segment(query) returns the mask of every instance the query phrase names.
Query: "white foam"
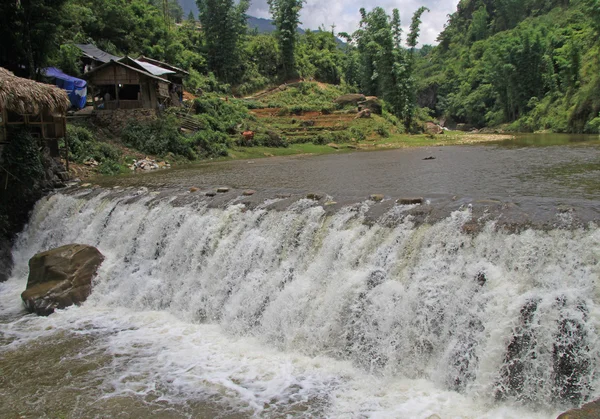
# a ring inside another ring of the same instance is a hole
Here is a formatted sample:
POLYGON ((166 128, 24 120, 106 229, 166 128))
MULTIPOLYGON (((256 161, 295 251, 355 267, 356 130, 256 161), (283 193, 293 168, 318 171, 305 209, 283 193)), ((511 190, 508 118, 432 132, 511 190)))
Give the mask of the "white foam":
POLYGON ((574 347, 576 365, 589 365, 578 372, 579 394, 589 398, 597 394, 599 365, 597 284, 600 271, 600 230, 595 226, 582 230, 527 231, 515 235, 496 231, 492 221, 475 238, 462 232, 462 226, 472 218, 468 208, 434 225, 415 227, 408 216, 395 227, 383 227, 404 216, 403 208, 395 207, 373 226, 363 223, 369 203, 346 207, 330 217, 312 202, 302 200, 287 211, 249 210, 235 204, 224 210, 201 206, 175 207, 142 191, 134 204, 100 195, 90 200, 56 194, 40 202, 14 250, 15 268, 10 282, 0 285, 0 332, 14 339, 12 347, 60 329, 103 334, 104 350, 119 355, 111 371, 104 371, 105 395, 161 393, 161 397, 171 401, 220 397, 230 405, 258 415, 298 404, 308 403, 314 415, 425 418, 437 413, 440 417, 471 418, 550 417, 560 409, 554 359, 574 347), (92 295, 82 307, 62 311, 46 319, 29 316, 15 320, 21 309, 18 296, 25 286, 28 259, 39 251, 74 242, 95 245, 107 257, 100 270, 92 295), (512 362, 522 363, 525 373, 522 391, 507 388, 507 371, 512 362), (527 350, 508 359, 508 347, 516 336, 534 336, 527 350), (523 321, 524 306, 534 301, 532 320, 523 321), (507 399, 499 404, 495 399, 497 391, 504 391, 507 399))

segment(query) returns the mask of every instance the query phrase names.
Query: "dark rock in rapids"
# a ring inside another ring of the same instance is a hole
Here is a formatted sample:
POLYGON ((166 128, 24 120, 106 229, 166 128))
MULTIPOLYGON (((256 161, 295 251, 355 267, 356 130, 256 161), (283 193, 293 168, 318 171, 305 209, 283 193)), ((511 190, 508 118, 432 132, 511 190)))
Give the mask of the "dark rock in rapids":
POLYGON ((53 313, 55 309, 60 309, 84 302, 91 293, 92 281, 105 257, 94 247, 78 244, 71 244, 34 255, 29 262, 29 276, 26 289, 21 295, 28 311, 47 316, 53 313))
POLYGON ((410 198, 401 198, 396 201, 398 204, 403 205, 410 205, 423 204, 424 200, 422 197, 416 197, 412 198, 408 197, 410 198))
POLYGON ((423 160, 427 161, 428 160, 435 160, 436 158, 437 157, 430 156, 423 159, 423 160))
POLYGON ((588 403, 577 409, 573 409, 566 412, 560 415, 557 419, 596 419, 600 418, 600 398, 598 400, 588 403))

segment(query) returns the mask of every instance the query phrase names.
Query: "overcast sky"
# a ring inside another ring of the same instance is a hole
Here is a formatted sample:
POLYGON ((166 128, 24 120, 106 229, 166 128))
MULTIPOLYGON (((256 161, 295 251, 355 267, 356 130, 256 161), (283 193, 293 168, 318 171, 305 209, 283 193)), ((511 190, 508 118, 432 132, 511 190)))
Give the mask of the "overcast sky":
MULTIPOLYGON (((360 18, 359 10, 362 6, 368 11, 377 6, 383 7, 390 14, 395 7, 399 9, 404 30, 408 28, 414 12, 421 6, 427 6, 431 11, 423 15, 420 40, 420 44, 436 44, 435 40, 447 21, 447 15, 453 13, 459 0, 379 0, 374 2, 363 0, 307 0, 301 14, 302 27, 317 30, 322 23, 329 29, 332 24, 336 25, 336 32, 352 32, 357 29, 360 18)), ((255 17, 270 18, 266 0, 252 0, 248 14, 255 17)))

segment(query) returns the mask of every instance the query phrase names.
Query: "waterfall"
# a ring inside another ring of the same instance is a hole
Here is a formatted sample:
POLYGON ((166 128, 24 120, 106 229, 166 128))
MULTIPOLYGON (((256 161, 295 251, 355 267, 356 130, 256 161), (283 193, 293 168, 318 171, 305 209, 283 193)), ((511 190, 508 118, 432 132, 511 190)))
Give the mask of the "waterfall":
POLYGON ((416 224, 404 206, 395 206, 374 223, 365 221, 370 202, 356 203, 331 214, 311 200, 299 200, 283 210, 270 210, 268 203, 251 210, 236 202, 224 208, 210 208, 202 199, 183 205, 174 205, 175 196, 165 197, 142 190, 135 192, 106 192, 88 197, 84 194, 55 194, 40 201, 14 248, 15 267, 11 281, 25 287, 28 259, 37 252, 70 243, 95 245, 106 257, 83 311, 97 307, 138 312, 164 312, 184 323, 216 326, 228 336, 251 339, 273 350, 347 362, 369 376, 427 381, 444 390, 496 404, 517 404, 527 406, 573 406, 598 394, 600 295, 600 229, 595 225, 571 229, 504 231, 488 220, 477 234, 462 228, 473 219, 470 208, 456 211, 434 225, 416 224))

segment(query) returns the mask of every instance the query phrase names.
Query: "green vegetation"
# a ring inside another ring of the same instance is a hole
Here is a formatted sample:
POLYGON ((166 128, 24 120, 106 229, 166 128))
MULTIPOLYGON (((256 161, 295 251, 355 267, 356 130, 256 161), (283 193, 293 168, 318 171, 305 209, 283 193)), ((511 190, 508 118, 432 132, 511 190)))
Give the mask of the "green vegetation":
POLYGON ((27 211, 22 211, 22 208, 30 208, 41 197, 44 188, 48 187, 44 166, 45 155, 40 154, 37 140, 26 130, 14 130, 10 133, 14 140, 7 144, 3 152, 2 169, 0 177, 3 186, 0 190, 0 239, 8 238, 26 222, 28 216, 27 211))
POLYGON ((297 41, 297 30, 299 23, 299 14, 305 0, 267 0, 268 5, 273 17, 274 24, 277 29, 275 35, 278 41, 280 47, 281 61, 283 68, 283 74, 286 79, 292 78, 296 76, 295 55, 295 49, 297 41))
POLYGON ((421 57, 418 63, 420 104, 434 110, 437 117, 478 127, 504 125, 507 129, 521 131, 547 130, 557 132, 599 132, 600 94, 600 59, 599 4, 598 0, 504 1, 463 0, 459 3, 457 12, 450 16, 449 24, 439 37, 440 45, 421 57))

